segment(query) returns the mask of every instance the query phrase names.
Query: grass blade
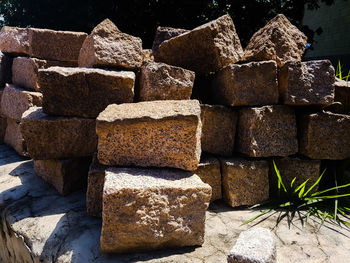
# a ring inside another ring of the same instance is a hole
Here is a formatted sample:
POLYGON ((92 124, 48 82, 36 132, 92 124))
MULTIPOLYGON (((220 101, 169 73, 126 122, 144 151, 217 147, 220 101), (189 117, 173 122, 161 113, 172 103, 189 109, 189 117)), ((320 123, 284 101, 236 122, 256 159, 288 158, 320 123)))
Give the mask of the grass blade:
POLYGON ((273 159, 273 163, 276 174, 278 178, 278 183, 279 189, 281 185, 282 186, 285 193, 287 193, 286 187, 284 185, 279 171, 276 165, 274 160, 273 159))
POLYGON ((296 178, 295 176, 291 183, 290 187, 292 188, 294 183, 296 179, 296 178))
POLYGON ((349 187, 350 185, 350 183, 348 184, 334 187, 321 191, 317 192, 312 194, 311 197, 321 194, 331 191, 343 188, 349 187))
POLYGON ((322 178, 325 173, 326 169, 325 169, 313 185, 309 188, 307 192, 303 195, 304 197, 307 196, 307 195, 314 187, 318 185, 322 178))
POLYGON ((267 209, 265 210, 261 213, 254 217, 242 223, 241 226, 248 224, 252 222, 258 218, 272 211, 272 209, 267 209))

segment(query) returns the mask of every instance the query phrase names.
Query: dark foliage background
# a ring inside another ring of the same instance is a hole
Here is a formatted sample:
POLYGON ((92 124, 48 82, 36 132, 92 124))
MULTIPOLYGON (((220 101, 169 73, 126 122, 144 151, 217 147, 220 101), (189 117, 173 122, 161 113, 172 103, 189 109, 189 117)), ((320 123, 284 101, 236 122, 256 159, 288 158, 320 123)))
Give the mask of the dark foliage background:
POLYGON ((270 19, 279 13, 285 14, 291 21, 308 35, 311 43, 314 32, 307 28, 301 28, 301 22, 305 5, 310 9, 318 9, 320 1, 330 5, 335 0, 207 0, 0 0, 0 12, 4 19, 3 24, 12 26, 49 28, 59 30, 69 30, 90 32, 93 27, 106 18, 110 18, 122 31, 142 38, 144 48, 151 48, 155 31, 158 25, 191 29, 199 25, 214 19, 228 12, 232 17, 244 47, 252 35, 270 19))

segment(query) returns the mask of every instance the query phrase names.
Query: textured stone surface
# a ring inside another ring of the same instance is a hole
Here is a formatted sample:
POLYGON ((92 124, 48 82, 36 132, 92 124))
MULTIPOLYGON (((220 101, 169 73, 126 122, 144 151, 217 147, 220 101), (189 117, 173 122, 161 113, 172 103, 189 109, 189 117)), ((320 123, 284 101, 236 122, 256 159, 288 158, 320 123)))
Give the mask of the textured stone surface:
POLYGON ((1 99, 1 111, 4 116, 20 121, 23 113, 31 107, 34 106, 42 106, 42 94, 38 92, 34 92, 28 91, 23 89, 18 86, 10 84, 7 84, 3 92, 1 99))
POLYGON ((286 106, 275 105, 277 106, 268 106, 249 108, 244 108, 239 111, 238 138, 236 143, 238 151, 252 157, 286 156, 294 154, 298 151, 297 129, 295 113, 293 109, 286 106))
POLYGON ((86 195, 86 205, 87 213, 92 216, 98 217, 102 217, 102 202, 103 190, 105 175, 105 170, 110 166, 100 165, 97 158, 97 154, 95 154, 92 160, 92 162, 89 168, 88 177, 88 185, 86 195))
POLYGON ((163 63, 151 62, 147 62, 142 65, 141 69, 140 82, 140 101, 165 100, 186 100, 190 99, 192 92, 193 84, 194 86, 195 73, 189 70, 173 66, 168 65, 163 63))
POLYGON ((334 99, 334 92, 335 72, 330 60, 317 60, 315 61, 310 61, 306 62, 294 61, 287 62, 279 71, 279 89, 281 98, 283 103, 289 105, 303 106, 306 105, 326 105, 332 103, 334 99))
POLYGON ((268 229, 263 228, 259 227, 256 227, 242 232, 241 233, 238 238, 236 244, 232 248, 228 255, 227 260, 228 263, 276 263, 276 242, 275 237, 272 232, 268 229))
POLYGON ((4 87, 6 83, 11 83, 12 73, 12 68, 13 58, 11 55, 1 54, 0 55, 0 88, 4 87))
POLYGON ((29 53, 28 29, 26 28, 3 26, 0 32, 0 51, 4 53, 8 53, 16 55, 28 55, 29 53))
POLYGON ((333 160, 350 158, 350 115, 337 114, 329 112, 319 112, 315 113, 305 114, 300 117, 299 134, 299 152, 308 157, 314 159, 329 159, 333 160))
POLYGON ((233 154, 236 130, 236 126, 238 114, 234 111, 226 107, 217 105, 211 105, 201 104, 201 110, 202 132, 201 143, 202 151, 206 152, 225 156, 229 156, 233 154))
POLYGON ((97 138, 95 130, 95 120, 93 119, 58 117, 49 116, 43 113, 42 108, 36 107, 32 107, 23 114, 21 125, 21 132, 27 144, 27 149, 31 157, 38 160, 45 159, 57 159, 79 157, 92 155, 96 150, 97 142, 97 138))
POLYGON ((341 104, 342 105, 336 104, 335 104, 327 108, 327 110, 337 113, 348 114, 350 114, 350 82, 347 82, 343 80, 336 78, 336 80, 334 84, 335 89, 334 100, 336 102, 340 102, 341 104))
POLYGON ((300 61, 304 52, 307 41, 307 37, 296 27, 290 23, 288 19, 283 14, 279 14, 271 20, 262 28, 254 34, 244 52, 243 60, 249 61, 253 61, 276 60, 278 67, 284 66, 285 61, 294 60, 300 61))
POLYGON ((67 61, 77 62, 80 50, 84 41, 88 34, 82 32, 62 31, 57 31, 46 29, 32 28, 28 28, 29 42, 29 56, 50 60, 67 61))
POLYGON ((40 87, 38 81, 38 73, 39 69, 48 68, 54 66, 76 66, 76 63, 72 62, 65 62, 59 61, 45 60, 34 58, 21 57, 14 58, 12 68, 12 83, 24 87, 31 90, 40 91, 40 87))
POLYGON ((269 179, 268 181, 269 166, 267 161, 261 161, 249 160, 238 158, 220 158, 222 175, 223 198, 230 206, 234 207, 246 205, 254 205, 266 201, 269 197, 269 179))
POLYGON ((204 155, 202 154, 200 162, 197 169, 194 173, 196 174, 200 177, 203 182, 208 184, 212 187, 212 191, 211 202, 222 198, 221 174, 220 167, 220 163, 218 159, 211 155, 204 155))
POLYGON ((145 62, 150 62, 154 61, 154 58, 153 53, 151 49, 143 49, 142 52, 142 61, 145 62))
POLYGON ((215 100, 218 104, 234 106, 255 106, 271 104, 277 104, 279 99, 279 95, 277 79, 277 64, 273 61, 264 61, 262 62, 253 62, 239 65, 237 64, 231 64, 219 71, 215 76, 212 83, 212 92, 215 96, 215 100))
POLYGON ((79 67, 111 67, 127 69, 135 69, 141 67, 142 61, 142 40, 138 38, 121 32, 108 18, 95 27, 91 33, 84 42, 79 55, 79 67))
POLYGON ((110 105, 97 117, 96 129, 98 137, 98 158, 100 163, 106 165, 128 165, 145 166, 170 167, 193 171, 197 168, 201 152, 200 140, 201 134, 200 107, 199 102, 195 100, 190 100, 184 101, 180 100, 178 101, 158 101, 116 105, 110 105))
MULTIPOLYGON (((101 220, 86 216, 85 192, 78 192, 65 197, 60 196, 53 188, 48 186, 41 178, 35 175, 32 161, 24 160, 4 145, 0 145, 0 226, 1 230, 0 241, 0 261, 8 263, 29 262, 37 262, 78 263, 83 262, 100 263, 133 262, 162 263, 166 262, 181 263, 226 262, 227 254, 235 243, 240 233, 250 228, 250 224, 242 226, 243 222, 259 214, 260 211, 233 209, 218 201, 211 204, 206 214, 205 238, 202 247, 169 249, 144 253, 118 254, 114 255, 102 253, 100 247, 101 220)), ((327 222, 320 228, 320 221, 309 220, 309 224, 302 225, 297 216, 292 220, 292 224, 288 225, 286 216, 277 226, 278 213, 260 223, 259 226, 271 229, 276 237, 277 247, 277 263, 287 263, 304 262, 308 263, 323 262, 341 262, 350 257, 350 245, 348 228, 338 226, 327 222)))
POLYGON ((217 71, 227 65, 235 62, 241 59, 243 52, 240 41, 236 32, 235 27, 231 18, 229 15, 225 15, 217 19, 178 36, 163 42, 158 48, 158 54, 155 54, 155 60, 158 61, 192 70, 200 74, 206 74, 217 71))
POLYGON ((16 120, 8 118, 6 123, 6 129, 4 139, 4 143, 12 147, 19 155, 24 156, 28 156, 26 143, 23 138, 22 134, 20 130, 20 122, 16 120))
POLYGON ((102 230, 101 235, 101 251, 106 252, 115 252, 120 253, 151 250, 169 247, 177 247, 202 245, 204 241, 205 215, 211 196, 211 187, 203 183, 199 177, 188 172, 176 170, 156 169, 116 168, 109 168, 106 173, 103 195, 102 230))
MULTIPOLYGON (((286 188, 290 189, 291 182, 296 178, 293 184, 293 189, 295 189, 304 182, 308 179, 310 180, 306 184, 306 190, 314 184, 317 180, 321 174, 321 161, 317 160, 311 160, 296 158, 285 157, 280 159, 274 159, 276 166, 280 173, 283 182, 286 188)), ((277 179, 276 173, 272 162, 271 161, 269 170, 270 194, 272 195, 276 195, 278 190, 277 179)), ((317 186, 311 191, 315 192, 317 190, 318 186, 317 186)))
POLYGON ((39 70, 39 81, 41 89, 43 93, 43 111, 48 114, 54 115, 71 116, 94 118, 110 104, 117 103, 115 104, 133 102, 134 94, 135 73, 123 71, 120 72, 97 69, 76 68, 56 67, 50 67, 52 68, 39 70))
POLYGON ((55 188, 61 195, 67 195, 75 191, 83 188, 86 184, 89 166, 92 158, 86 157, 82 157, 80 158, 65 159, 37 160, 34 161, 34 169, 36 174, 42 178, 49 184, 55 188))
POLYGON ((7 118, 5 118, 0 116, 0 144, 4 142, 4 140, 7 124, 7 118))
POLYGON ((187 32, 189 32, 189 30, 177 28, 167 27, 163 27, 159 26, 156 31, 152 47, 152 50, 154 54, 158 53, 158 48, 161 43, 172 38, 187 32))

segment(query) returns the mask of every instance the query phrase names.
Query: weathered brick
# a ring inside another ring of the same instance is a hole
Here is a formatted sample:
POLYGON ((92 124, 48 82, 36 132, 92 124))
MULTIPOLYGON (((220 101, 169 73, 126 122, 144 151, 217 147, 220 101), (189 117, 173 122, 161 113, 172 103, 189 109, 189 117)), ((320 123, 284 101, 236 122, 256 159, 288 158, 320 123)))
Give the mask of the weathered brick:
POLYGON ((7 117, 7 122, 5 134, 4 139, 4 143, 12 147, 19 155, 24 156, 29 156, 27 149, 26 143, 21 132, 20 127, 20 122, 16 120, 8 118, 7 117))
POLYGON ((29 55, 28 29, 26 28, 3 26, 0 32, 0 48, 1 52, 16 55, 29 55))

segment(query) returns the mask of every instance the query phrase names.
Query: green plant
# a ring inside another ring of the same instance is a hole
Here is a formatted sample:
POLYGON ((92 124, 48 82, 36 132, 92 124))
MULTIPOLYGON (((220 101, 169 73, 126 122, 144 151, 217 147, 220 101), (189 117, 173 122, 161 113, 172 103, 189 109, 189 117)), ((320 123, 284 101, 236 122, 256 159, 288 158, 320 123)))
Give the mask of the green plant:
POLYGON ((336 70, 336 77, 340 79, 344 80, 348 82, 350 77, 350 69, 347 75, 343 76, 342 71, 342 66, 339 60, 338 63, 336 70))
POLYGON ((286 217, 291 220, 297 213, 301 221, 307 223, 312 216, 316 217, 321 220, 321 225, 327 220, 340 224, 343 224, 350 227, 350 209, 347 205, 347 202, 339 202, 340 199, 350 196, 350 192, 344 193, 339 193, 339 189, 345 189, 350 187, 350 183, 339 186, 337 184, 337 180, 335 180, 335 186, 324 190, 317 191, 313 191, 319 184, 326 171, 325 169, 313 185, 308 188, 305 187, 309 180, 309 178, 298 186, 294 185, 296 178, 292 179, 290 186, 286 186, 283 182, 281 175, 274 161, 273 162, 274 169, 277 177, 277 186, 278 198, 270 200, 264 203, 256 205, 250 208, 260 209, 264 207, 266 208, 258 215, 244 222, 242 225, 248 224, 265 215, 271 215, 271 214, 279 211, 283 214, 281 218, 286 217))

